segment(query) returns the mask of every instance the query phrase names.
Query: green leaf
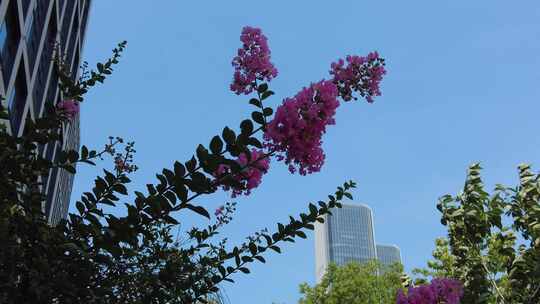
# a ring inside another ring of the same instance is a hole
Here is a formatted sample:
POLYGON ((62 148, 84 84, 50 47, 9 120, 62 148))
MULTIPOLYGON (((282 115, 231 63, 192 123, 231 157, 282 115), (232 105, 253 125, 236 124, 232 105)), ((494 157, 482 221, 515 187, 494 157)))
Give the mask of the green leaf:
POLYGON ((245 267, 241 267, 237 270, 241 270, 240 271, 247 274, 250 273, 249 269, 245 267))
POLYGON ((76 202, 76 207, 81 215, 84 213, 85 207, 83 203, 79 201, 76 202))
POLYGON ((253 124, 251 120, 247 119, 243 121, 242 121, 240 125, 241 131, 241 133, 246 135, 247 136, 251 135, 251 132, 252 134, 254 127, 253 129, 253 124))
POLYGON ((274 245, 275 246, 270 246, 269 248, 277 252, 277 253, 281 253, 281 251, 279 247, 274 245))
POLYGON ((318 212, 318 210, 316 206, 311 203, 309 205, 309 209, 311 214, 317 214, 318 212))
POLYGON ((269 86, 265 83, 261 83, 263 84, 260 84, 258 88, 257 87, 257 91, 260 93, 264 93, 263 92, 267 91, 268 87, 269 86))
POLYGON ((175 160, 174 166, 174 170, 175 174, 179 177, 183 177, 185 173, 185 168, 180 162, 176 161, 175 160))
POLYGON ((128 194, 127 191, 126 187, 122 184, 115 184, 112 189, 117 192, 121 194, 126 195, 128 194))
POLYGON ((194 156, 187 162, 186 163, 186 167, 190 173, 194 172, 197 164, 197 162, 194 156))
POLYGON ((83 145, 81 149, 81 157, 84 159, 88 158, 88 153, 89 151, 87 147, 83 145))
POLYGON ((182 184, 176 184, 173 190, 176 194, 179 199, 183 202, 187 200, 188 191, 186 187, 182 184))
POLYGON ((210 218, 210 216, 207 210, 204 208, 200 206, 195 206, 190 204, 186 204, 185 207, 193 211, 198 214, 208 218, 209 220, 210 218))
POLYGON ((265 116, 271 116, 273 113, 273 109, 269 107, 265 108, 264 107, 263 114, 265 116))
POLYGON ((213 154, 220 154, 223 148, 223 143, 220 137, 218 136, 214 136, 211 141, 210 144, 210 150, 211 150, 213 154))
POLYGON ((260 108, 262 107, 262 106, 261 102, 257 99, 255 98, 251 98, 253 99, 250 99, 249 103, 260 108))
POLYGON ((257 111, 253 111, 255 112, 252 112, 252 119, 256 122, 260 124, 264 124, 264 117, 262 113, 257 111))
POLYGON ((234 132, 234 131, 227 127, 226 126, 223 130, 222 135, 223 138, 227 144, 232 145, 234 144, 236 140, 236 136, 234 132))
POLYGON ((262 143, 256 138, 254 137, 250 137, 247 142, 248 145, 254 146, 260 149, 264 148, 263 147, 262 143))
POLYGON ((169 215, 165 215, 164 218, 164 219, 167 223, 175 225, 176 225, 180 223, 175 219, 169 215))
POLYGON ((69 172, 69 173, 74 174, 76 173, 76 170, 74 166, 70 165, 66 165, 62 166, 62 168, 69 172))
POLYGON ((275 94, 274 93, 274 92, 269 90, 267 91, 265 91, 261 96, 261 100, 264 100, 269 97, 275 94))

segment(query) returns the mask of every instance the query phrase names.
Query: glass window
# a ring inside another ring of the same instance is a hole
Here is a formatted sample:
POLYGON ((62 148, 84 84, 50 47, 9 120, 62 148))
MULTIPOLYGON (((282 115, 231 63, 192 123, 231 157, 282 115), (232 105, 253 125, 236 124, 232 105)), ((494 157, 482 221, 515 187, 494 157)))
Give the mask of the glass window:
POLYGON ((3 21, 0 25, 0 52, 4 53, 3 52, 3 51, 7 38, 7 33, 5 21, 3 21))
POLYGON ((34 7, 31 9, 27 19, 26 27, 25 32, 25 38, 27 42, 29 42, 31 37, 32 31, 32 29, 34 25, 34 17, 36 9, 36 7, 34 3, 34 7))

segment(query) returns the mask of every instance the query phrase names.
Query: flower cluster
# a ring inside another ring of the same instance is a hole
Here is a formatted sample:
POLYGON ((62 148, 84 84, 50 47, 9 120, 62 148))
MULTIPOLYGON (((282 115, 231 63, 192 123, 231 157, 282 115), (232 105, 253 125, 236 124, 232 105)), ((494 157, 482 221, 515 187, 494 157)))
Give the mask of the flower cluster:
POLYGON ((453 279, 441 278, 431 280, 431 283, 427 285, 421 285, 417 287, 410 287, 406 295, 401 289, 398 293, 396 304, 436 304, 440 303, 451 304, 459 304, 461 297, 463 294, 463 285, 458 281, 453 279))
POLYGON ((326 126, 334 124, 334 116, 339 103, 337 99, 338 91, 333 82, 324 80, 303 89, 292 98, 286 98, 283 103, 277 109, 274 119, 268 123, 264 136, 266 147, 278 153, 278 160, 284 160, 289 166, 289 170, 293 173, 298 169, 301 175, 319 171, 324 162, 325 156, 321 147, 322 143, 322 136, 326 131, 326 126))
MULTIPOLYGON (((225 191, 232 190, 231 197, 235 197, 242 194, 249 195, 252 189, 258 187, 261 182, 263 174, 267 173, 268 169, 269 169, 270 159, 264 155, 263 151, 252 149, 249 160, 245 153, 240 154, 236 161, 243 169, 240 173, 232 174, 233 183, 229 184, 220 183, 225 191)), ((214 174, 218 178, 231 173, 231 168, 227 165, 220 165, 214 174)))
POLYGON ((73 120, 79 112, 79 104, 77 101, 70 99, 59 102, 56 106, 57 110, 59 114, 65 116, 68 120, 73 120))
POLYGON ((339 91, 339 95, 346 101, 355 100, 358 98, 353 96, 353 92, 358 92, 360 96, 365 97, 368 102, 372 104, 374 96, 381 96, 379 85, 383 76, 386 72, 384 59, 380 58, 377 52, 370 52, 367 57, 357 56, 347 56, 345 61, 341 59, 331 64, 330 74, 334 76, 333 80, 339 91))
POLYGON ((237 94, 250 94, 256 87, 256 80, 265 81, 269 81, 277 76, 277 70, 270 61, 270 51, 267 43, 267 39, 260 29, 247 26, 243 28, 240 39, 243 44, 242 48, 238 49, 237 55, 233 59, 232 64, 235 69, 233 82, 229 88, 237 94))
MULTIPOLYGON (((115 169, 118 174, 125 173, 131 173, 137 170, 138 168, 133 162, 133 156, 136 151, 134 148, 134 142, 129 142, 124 148, 124 153, 116 153, 114 160, 115 169)), ((115 153, 114 149, 109 153, 115 153)), ((122 139, 119 139, 119 143, 123 141, 122 139)))

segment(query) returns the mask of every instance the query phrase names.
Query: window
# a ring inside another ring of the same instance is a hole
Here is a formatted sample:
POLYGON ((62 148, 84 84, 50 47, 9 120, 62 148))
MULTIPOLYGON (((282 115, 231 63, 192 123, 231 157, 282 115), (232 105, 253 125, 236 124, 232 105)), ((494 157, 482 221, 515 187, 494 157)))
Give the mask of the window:
POLYGON ((3 21, 0 25, 0 52, 4 53, 3 52, 3 51, 7 38, 7 33, 5 21, 3 21))
POLYGON ((34 24, 34 16, 36 12, 36 5, 35 3, 30 11, 26 21, 25 38, 27 41, 27 43, 32 33, 32 29, 34 24))
POLYGON ((13 133, 18 133, 25 106, 26 97, 27 97, 26 81, 24 71, 24 64, 25 63, 21 62, 16 78, 15 83, 12 89, 8 103, 9 112, 11 120, 13 133))

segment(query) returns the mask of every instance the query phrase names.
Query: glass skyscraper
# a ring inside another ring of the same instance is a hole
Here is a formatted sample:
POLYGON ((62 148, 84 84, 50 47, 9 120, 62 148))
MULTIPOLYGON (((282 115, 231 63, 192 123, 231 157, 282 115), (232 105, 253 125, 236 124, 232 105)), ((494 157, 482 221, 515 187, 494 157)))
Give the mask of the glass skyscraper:
MULTIPOLYGON (((11 134, 19 136, 24 134, 26 122, 42 116, 46 104, 54 105, 63 99, 58 87, 58 76, 51 62, 56 55, 61 55, 70 67, 71 75, 75 80, 78 76, 81 56, 91 0, 0 0, 0 94, 5 98, 2 105, 9 110, 9 121, 0 121, 11 134)), ((47 198, 44 208, 50 223, 54 224, 67 215, 73 180, 73 175, 62 169, 54 169, 42 179, 43 191, 47 198)), ((61 130, 62 141, 39 147, 39 153, 50 160, 55 160, 61 150, 72 149, 79 150, 79 116, 72 121, 65 124, 61 130)))
POLYGON ((382 265, 388 266, 393 264, 397 262, 401 263, 401 255, 399 247, 395 245, 387 245, 377 244, 376 246, 377 252, 377 256, 382 265))
POLYGON ((343 204, 343 208, 335 208, 331 210, 332 216, 325 216, 325 223, 317 223, 315 227, 316 275, 317 282, 320 282, 330 262, 343 265, 351 261, 364 262, 377 259, 377 255, 374 232, 373 215, 371 208, 366 205, 360 204, 343 204))

